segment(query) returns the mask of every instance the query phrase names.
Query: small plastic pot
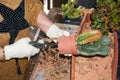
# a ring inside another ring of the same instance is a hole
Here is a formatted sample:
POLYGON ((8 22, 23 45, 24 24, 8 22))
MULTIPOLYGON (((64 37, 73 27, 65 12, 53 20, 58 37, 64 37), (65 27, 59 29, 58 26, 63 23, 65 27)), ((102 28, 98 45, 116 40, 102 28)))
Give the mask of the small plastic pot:
POLYGON ((76 40, 76 36, 77 35, 73 34, 68 37, 62 36, 58 38, 58 49, 61 55, 62 54, 71 54, 76 55, 77 53, 76 40))

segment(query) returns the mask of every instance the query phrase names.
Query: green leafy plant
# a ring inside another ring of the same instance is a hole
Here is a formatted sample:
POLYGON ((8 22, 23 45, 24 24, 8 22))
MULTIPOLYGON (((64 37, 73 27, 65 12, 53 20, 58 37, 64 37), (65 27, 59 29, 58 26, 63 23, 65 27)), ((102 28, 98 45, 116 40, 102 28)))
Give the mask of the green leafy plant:
POLYGON ((75 6, 77 2, 77 0, 67 0, 69 1, 65 4, 62 4, 61 8, 64 15, 65 16, 66 16, 71 19, 73 18, 77 18, 81 16, 82 14, 80 11, 80 9, 81 7, 76 8, 75 6))
POLYGON ((93 12, 91 17, 93 21, 92 21, 91 25, 92 29, 96 29, 100 30, 103 34, 104 35, 108 35, 109 32, 112 32, 116 30, 120 30, 120 0, 115 0, 117 1, 113 0, 97 0, 96 4, 96 8, 95 8, 94 12, 93 12))

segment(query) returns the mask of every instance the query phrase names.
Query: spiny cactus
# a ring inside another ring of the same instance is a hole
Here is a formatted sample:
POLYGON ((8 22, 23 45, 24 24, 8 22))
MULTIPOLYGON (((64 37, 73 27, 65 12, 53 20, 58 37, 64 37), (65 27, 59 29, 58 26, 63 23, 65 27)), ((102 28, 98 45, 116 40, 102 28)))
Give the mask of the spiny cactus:
POLYGON ((82 44, 84 44, 95 41, 99 40, 102 36, 102 33, 98 30, 90 30, 92 31, 88 31, 84 33, 79 35, 77 38, 77 44, 78 46, 82 44))
POLYGON ((87 44, 83 44, 78 46, 79 55, 88 56, 96 56, 94 55, 106 56, 109 52, 111 40, 112 39, 107 36, 103 36, 102 38, 97 41, 88 43, 87 44))

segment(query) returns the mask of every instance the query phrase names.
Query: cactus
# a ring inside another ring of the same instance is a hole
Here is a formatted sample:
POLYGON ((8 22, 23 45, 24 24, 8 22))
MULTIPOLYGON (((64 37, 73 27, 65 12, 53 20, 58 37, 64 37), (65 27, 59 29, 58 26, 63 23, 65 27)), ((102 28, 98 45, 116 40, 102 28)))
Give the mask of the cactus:
POLYGON ((88 56, 93 56, 97 55, 106 56, 109 52, 109 51, 111 40, 112 39, 107 36, 102 36, 102 33, 98 30, 92 30, 90 31, 89 31, 79 35, 77 38, 77 46, 79 55, 88 56))
POLYGON ((93 30, 89 31, 79 35, 77 39, 77 44, 78 46, 84 44, 95 41, 99 40, 102 36, 102 33, 98 30, 93 30))
POLYGON ((79 55, 88 56, 96 56, 94 55, 106 56, 109 52, 111 40, 112 39, 107 36, 103 36, 102 38, 97 41, 88 43, 87 44, 83 44, 78 46, 79 54, 79 55))

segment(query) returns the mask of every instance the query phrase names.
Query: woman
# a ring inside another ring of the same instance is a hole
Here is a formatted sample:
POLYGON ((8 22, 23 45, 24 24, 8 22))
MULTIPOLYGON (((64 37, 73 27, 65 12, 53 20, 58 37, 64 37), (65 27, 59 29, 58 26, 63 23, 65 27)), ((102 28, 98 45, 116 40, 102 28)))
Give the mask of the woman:
POLYGON ((1 21, 0 24, 0 47, 1 45, 0 52, 0 60, 10 60, 12 58, 18 58, 29 57, 34 55, 39 52, 39 49, 36 48, 28 44, 31 40, 29 37, 29 26, 35 26, 37 27, 45 33, 50 38, 58 38, 60 36, 64 36, 62 35, 69 36, 69 32, 65 31, 64 31, 60 29, 48 19, 42 8, 43 8, 42 3, 41 4, 40 0, 6 0, 0 0, 0 11, 1 15, 0 20, 1 21))

